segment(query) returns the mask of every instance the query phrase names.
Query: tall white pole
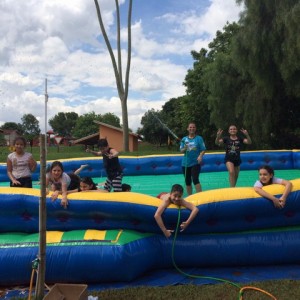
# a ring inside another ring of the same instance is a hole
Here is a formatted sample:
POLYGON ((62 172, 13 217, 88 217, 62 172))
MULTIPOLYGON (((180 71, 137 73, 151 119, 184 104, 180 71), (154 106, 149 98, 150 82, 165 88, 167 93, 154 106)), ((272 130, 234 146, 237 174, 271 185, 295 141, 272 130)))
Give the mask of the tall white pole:
POLYGON ((45 144, 46 154, 47 152, 47 104, 48 100, 47 85, 47 77, 45 80, 45 144))

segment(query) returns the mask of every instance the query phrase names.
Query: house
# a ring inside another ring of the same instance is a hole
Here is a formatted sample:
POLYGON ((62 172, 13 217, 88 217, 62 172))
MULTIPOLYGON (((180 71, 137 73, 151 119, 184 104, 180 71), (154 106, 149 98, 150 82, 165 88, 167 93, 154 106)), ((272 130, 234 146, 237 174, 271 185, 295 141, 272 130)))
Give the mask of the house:
POLYGON ((20 136, 19 132, 17 130, 7 129, 2 129, 1 131, 0 129, 0 133, 2 133, 4 137, 6 144, 6 146, 14 146, 13 144, 16 137, 20 136))
MULTIPOLYGON (((82 144, 86 146, 86 147, 89 145, 93 145, 97 144, 97 143, 100 138, 104 138, 108 140, 109 145, 119 151, 123 151, 123 132, 122 128, 120 128, 110 125, 97 121, 93 122, 99 125, 99 132, 73 141, 73 144, 82 144)), ((133 133, 129 133, 129 152, 138 151, 138 143, 139 135, 133 133)))

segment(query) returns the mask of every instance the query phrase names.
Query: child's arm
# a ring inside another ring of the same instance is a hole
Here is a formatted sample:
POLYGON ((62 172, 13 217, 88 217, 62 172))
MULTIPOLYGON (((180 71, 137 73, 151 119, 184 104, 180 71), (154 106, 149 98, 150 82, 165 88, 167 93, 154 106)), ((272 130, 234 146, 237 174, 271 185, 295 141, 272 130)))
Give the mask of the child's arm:
POLYGON ((221 137, 223 132, 223 131, 222 129, 218 129, 217 134, 215 141, 215 144, 219 146, 222 144, 223 144, 223 138, 221 137))
POLYGON ((182 153, 186 153, 184 152, 188 151, 188 144, 186 139, 186 141, 182 140, 180 144, 180 152, 182 153))
POLYGON ((181 232, 185 230, 193 220, 196 216, 197 215, 199 210, 195 205, 191 203, 186 201, 187 200, 183 200, 182 205, 188 209, 192 211, 191 212, 188 219, 184 222, 182 222, 180 226, 181 230, 181 232))
POLYGON ((88 147, 86 150, 87 153, 91 153, 95 155, 95 156, 99 156, 102 155, 102 152, 98 152, 90 149, 88 147))
POLYGON ((81 193, 92 192, 106 193, 109 191, 102 189, 98 189, 94 190, 87 190, 81 191, 81 193))
POLYGON ((243 143, 246 144, 252 144, 252 141, 249 135, 248 131, 242 128, 241 131, 241 132, 247 137, 243 139, 243 143))
POLYGON ((68 203, 67 194, 68 194, 67 190, 67 186, 66 182, 62 181, 62 196, 61 205, 65 208, 67 208, 68 203))
POLYGON ((119 152, 115 149, 111 148, 109 153, 108 156, 109 158, 113 158, 118 156, 119 152))
POLYGON ((169 238, 171 235, 173 231, 174 230, 169 230, 166 228, 162 219, 162 215, 165 209, 169 206, 170 202, 167 200, 162 200, 162 202, 159 207, 158 207, 154 216, 155 219, 158 225, 166 237, 167 238, 169 238))
POLYGON ((265 191, 263 188, 259 187, 254 187, 255 192, 259 194, 259 195, 272 201, 275 207, 277 208, 281 208, 283 207, 279 199, 277 198, 273 195, 265 191))
POLYGON ((32 173, 35 172, 37 165, 37 163, 33 157, 34 156, 31 156, 28 161, 29 168, 32 173))
POLYGON ((282 195, 279 199, 279 200, 281 203, 282 207, 284 207, 286 203, 286 200, 288 196, 292 189, 292 183, 290 181, 286 180, 282 180, 281 184, 285 186, 285 189, 282 195))
POLYGON ((7 174, 13 185, 20 185, 20 182, 17 180, 16 179, 13 175, 12 172, 13 166, 12 168, 12 163, 10 159, 7 159, 7 174))

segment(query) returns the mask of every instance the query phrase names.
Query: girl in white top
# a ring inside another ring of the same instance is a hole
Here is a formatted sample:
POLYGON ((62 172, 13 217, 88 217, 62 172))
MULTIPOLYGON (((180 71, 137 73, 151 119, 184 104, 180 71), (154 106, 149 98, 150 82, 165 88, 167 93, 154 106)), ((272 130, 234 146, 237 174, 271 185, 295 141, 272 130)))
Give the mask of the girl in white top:
POLYGON ((52 201, 56 200, 59 194, 63 195, 62 196, 61 205, 65 208, 67 208, 68 202, 67 195, 69 191, 78 190, 80 183, 80 178, 75 174, 69 174, 65 173, 62 163, 59 161, 55 161, 51 164, 50 171, 46 173, 46 178, 47 194, 49 191, 49 185, 52 192, 51 197, 52 201))
POLYGON ((37 163, 34 159, 31 153, 25 152, 25 148, 27 143, 24 137, 15 137, 14 143, 15 151, 9 154, 7 158, 7 174, 10 180, 10 187, 23 187, 32 188, 32 174, 36 169, 37 163))
POLYGON ((274 172, 273 168, 267 165, 260 167, 259 172, 259 180, 255 182, 254 187, 255 192, 256 192, 263 197, 264 197, 272 201, 275 207, 280 209, 284 207, 285 206, 288 195, 291 191, 292 187, 292 185, 290 181, 279 178, 274 177, 274 172), (280 184, 285 186, 285 189, 282 195, 278 198, 264 190, 263 187, 272 184, 280 184))

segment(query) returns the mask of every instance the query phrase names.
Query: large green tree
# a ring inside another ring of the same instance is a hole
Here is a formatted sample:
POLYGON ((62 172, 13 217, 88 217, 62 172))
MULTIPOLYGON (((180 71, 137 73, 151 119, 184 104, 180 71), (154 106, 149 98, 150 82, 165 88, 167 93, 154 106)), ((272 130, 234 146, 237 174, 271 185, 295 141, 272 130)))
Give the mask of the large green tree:
POLYGON ((141 120, 142 128, 139 128, 137 131, 138 134, 144 137, 144 140, 150 143, 159 145, 166 144, 168 140, 168 131, 160 122, 160 121, 164 124, 161 119, 162 119, 161 112, 153 110, 151 110, 147 111, 144 115, 141 120))
POLYGON ((39 125, 39 122, 35 116, 31 114, 24 114, 22 118, 21 117, 22 124, 23 134, 25 138, 29 141, 31 141, 38 136, 41 132, 39 125))
POLYGON ((299 138, 300 126, 300 105, 299 101, 300 93, 300 62, 299 29, 300 5, 298 0, 280 1, 237 1, 244 2, 246 9, 240 21, 241 27, 233 51, 233 57, 239 69, 245 74, 250 77, 253 82, 250 86, 251 90, 247 89, 248 93, 244 92, 246 106, 250 108, 247 121, 252 124, 256 142, 264 147, 279 148, 286 147, 291 148, 300 146, 299 138))
POLYGON ((120 119, 120 118, 113 113, 107 113, 103 115, 102 114, 102 118, 101 122, 111 125, 116 127, 121 128, 120 119))
POLYGON ((95 133, 99 132, 99 125, 93 121, 97 121, 105 123, 116 127, 121 128, 120 121, 119 117, 118 117, 112 113, 107 113, 103 115, 97 114, 95 112, 91 112, 86 114, 85 114, 78 117, 76 124, 72 131, 72 135, 77 138, 81 138, 95 133))
POLYGON ((186 95, 168 101, 161 112, 161 116, 169 127, 176 128, 176 134, 180 132, 179 127, 184 131, 189 121, 195 121, 200 134, 204 136, 208 148, 213 148, 217 128, 221 127, 225 130, 232 124, 248 129, 253 140, 253 149, 265 149, 300 148, 300 39, 298 22, 300 18, 300 2, 295 0, 281 1, 249 1, 236 1, 245 3, 245 9, 239 22, 225 25, 222 31, 218 31, 213 41, 208 45, 208 49, 201 48, 199 52, 192 51, 194 64, 185 77, 186 95))
POLYGON ((185 124, 184 115, 182 114, 181 101, 182 103, 184 97, 188 97, 186 96, 181 96, 183 97, 173 98, 168 101, 162 106, 161 117, 163 121, 168 127, 170 129, 171 133, 169 131, 169 136, 171 139, 175 139, 177 135, 180 140, 185 133, 186 132, 181 129, 187 124, 185 124), (172 132, 176 135, 176 136, 173 135, 172 132))
POLYGON ((13 122, 7 122, 3 124, 0 128, 3 130, 16 130, 21 134, 23 134, 23 131, 22 124, 17 123, 13 122))
POLYGON ((69 112, 65 113, 63 112, 59 112, 59 113, 49 120, 48 122, 54 131, 56 133, 64 137, 69 137, 72 135, 72 131, 74 128, 76 124, 76 122, 78 118, 78 114, 74 112, 69 112))
POLYGON ((187 128, 187 124, 192 121, 196 123, 198 134, 203 135, 207 147, 210 148, 216 147, 213 142, 216 128, 224 124, 226 113, 231 105, 226 103, 229 99, 232 104, 233 100, 228 93, 232 87, 228 87, 225 93, 223 83, 229 84, 230 73, 227 73, 231 62, 226 62, 226 57, 230 51, 231 38, 236 25, 227 24, 224 29, 224 32, 218 31, 215 39, 209 45, 210 50, 202 48, 199 52, 192 51, 192 55, 194 60, 193 68, 189 70, 185 78, 184 84, 187 88, 187 96, 181 99, 181 110, 185 124, 185 129, 187 128), (226 99, 223 99, 224 94, 226 94, 226 99))
POLYGON ((207 135, 209 139, 211 147, 217 147, 214 145, 215 129, 220 128, 226 132, 229 126, 233 124, 237 125, 239 128, 244 127, 250 130, 250 122, 247 122, 247 115, 253 113, 249 106, 245 105, 245 93, 249 93, 247 88, 251 82, 248 76, 241 71, 236 65, 235 61, 232 56, 232 50, 234 46, 234 41, 241 27, 236 23, 231 24, 227 23, 224 27, 222 31, 217 31, 216 36, 209 45, 209 52, 206 54, 210 61, 205 65, 202 78, 202 82, 207 90, 207 98, 210 117, 210 121, 211 127, 207 128, 211 134, 207 135))

